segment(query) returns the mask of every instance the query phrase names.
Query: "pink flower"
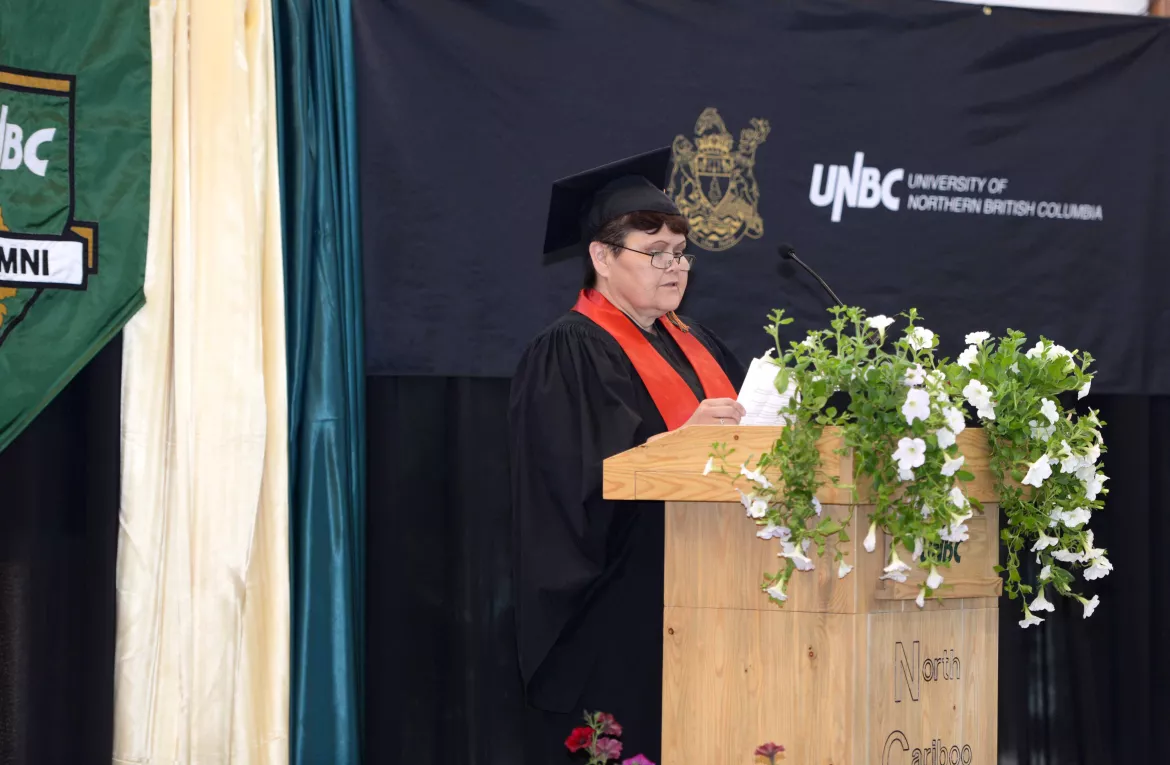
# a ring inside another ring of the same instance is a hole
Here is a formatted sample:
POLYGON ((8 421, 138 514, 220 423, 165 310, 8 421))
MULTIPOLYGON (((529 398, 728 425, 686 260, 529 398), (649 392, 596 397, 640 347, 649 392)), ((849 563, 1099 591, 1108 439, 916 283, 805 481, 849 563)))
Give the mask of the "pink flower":
POLYGON ((639 754, 622 762, 622 765, 656 765, 654 763, 642 754, 639 754))
POLYGON ((755 752, 756 757, 766 757, 773 765, 776 761, 776 757, 784 752, 785 748, 781 745, 770 742, 758 747, 755 752))
POLYGON ((621 736, 623 731, 621 725, 617 722, 612 714, 606 713, 597 713, 596 723, 599 728, 599 734, 604 735, 621 736))
POLYGON ((593 750, 593 756, 601 758, 601 762, 606 762, 610 760, 615 760, 620 757, 622 749, 622 743, 614 738, 600 738, 595 744, 593 750))

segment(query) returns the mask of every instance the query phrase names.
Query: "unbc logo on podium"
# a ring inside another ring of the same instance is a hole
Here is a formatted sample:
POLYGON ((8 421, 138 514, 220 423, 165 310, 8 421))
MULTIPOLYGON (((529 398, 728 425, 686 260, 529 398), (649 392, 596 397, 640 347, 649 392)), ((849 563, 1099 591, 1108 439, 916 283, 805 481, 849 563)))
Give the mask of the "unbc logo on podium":
POLYGON ((85 290, 90 276, 97 273, 97 223, 75 220, 74 150, 75 78, 71 76, 0 67, 0 344, 16 328, 47 290, 85 290))

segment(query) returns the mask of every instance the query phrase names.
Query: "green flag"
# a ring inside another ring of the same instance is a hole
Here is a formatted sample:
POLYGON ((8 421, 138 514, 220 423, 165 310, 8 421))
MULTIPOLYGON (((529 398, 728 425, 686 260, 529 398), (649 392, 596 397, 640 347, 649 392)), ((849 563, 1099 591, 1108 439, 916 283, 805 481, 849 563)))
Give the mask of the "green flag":
POLYGON ((72 0, 44 0, 26 13, 6 13, 0 28, 0 449, 4 448, 144 303, 143 289, 150 186, 150 50, 148 4, 145 0, 116 0, 97 4, 72 0))

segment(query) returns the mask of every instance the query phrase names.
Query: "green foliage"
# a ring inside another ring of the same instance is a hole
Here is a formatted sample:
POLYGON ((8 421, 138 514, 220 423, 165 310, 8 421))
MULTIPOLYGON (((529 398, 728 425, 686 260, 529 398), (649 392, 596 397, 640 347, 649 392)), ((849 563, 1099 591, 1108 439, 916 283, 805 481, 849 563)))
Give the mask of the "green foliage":
MULTIPOLYGON (((763 588, 777 603, 786 599, 786 587, 794 572, 813 568, 812 550, 822 555, 834 540, 847 541, 845 524, 822 513, 815 496, 826 484, 817 445, 827 426, 837 427, 855 463, 851 506, 858 504, 857 477, 869 483, 870 525, 894 537, 885 577, 903 581, 912 564, 934 572, 919 598, 932 596, 950 563, 941 559, 945 543, 967 539, 966 520, 983 507, 965 494, 964 484, 974 480, 956 441, 970 410, 980 419, 991 451, 990 469, 996 481, 1006 559, 1000 568, 1009 599, 1037 593, 1036 608, 1049 608, 1042 595, 1044 586, 1085 603, 1087 615, 1095 606, 1073 591, 1076 567, 1083 568, 1087 579, 1106 575, 1111 568, 1103 550, 1096 548, 1087 522, 1108 492, 1095 464, 1104 448, 1096 411, 1080 416, 1062 406, 1060 395, 1089 389, 1091 356, 1069 351, 1044 339, 1025 352, 1026 337, 1016 330, 997 340, 982 332, 967 335, 968 348, 954 361, 934 356, 938 338, 922 327, 916 309, 901 315, 906 324, 895 338, 892 320, 883 316, 867 317, 859 307, 836 307, 828 329, 810 332, 804 340, 783 347, 779 329, 792 321, 777 309, 765 329, 775 341, 776 389, 789 397, 784 430, 768 452, 734 472, 745 504, 765 538, 780 539, 785 564, 764 579, 763 588), (1019 570, 1021 554, 1036 554, 1044 567, 1041 582, 1024 583, 1019 570), (826 403, 836 393, 848 394, 844 411, 826 403), (916 551, 908 563, 897 557, 897 546, 916 551), (764 475, 782 477, 783 486, 772 485, 764 475)), ((712 456, 724 467, 731 453, 719 447, 712 456)), ((1037 622, 1026 604, 1024 626, 1037 622)), ((843 553, 834 545, 834 563, 843 563, 843 553)))

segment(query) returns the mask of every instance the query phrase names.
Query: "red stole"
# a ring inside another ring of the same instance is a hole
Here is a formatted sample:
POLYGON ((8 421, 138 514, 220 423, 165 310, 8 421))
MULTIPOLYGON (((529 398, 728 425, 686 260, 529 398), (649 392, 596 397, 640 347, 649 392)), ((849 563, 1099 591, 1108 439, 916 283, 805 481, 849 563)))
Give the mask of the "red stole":
MULTIPOLYGON (((613 305, 597 290, 582 290, 573 309, 589 318, 609 333, 619 344, 648 390, 668 429, 674 430, 682 426, 697 409, 699 402, 691 389, 682 377, 658 352, 631 319, 613 305)), ((707 398, 736 398, 737 392, 721 367, 708 350, 692 334, 683 331, 664 318, 660 318, 659 322, 676 342, 694 369, 707 398)))

